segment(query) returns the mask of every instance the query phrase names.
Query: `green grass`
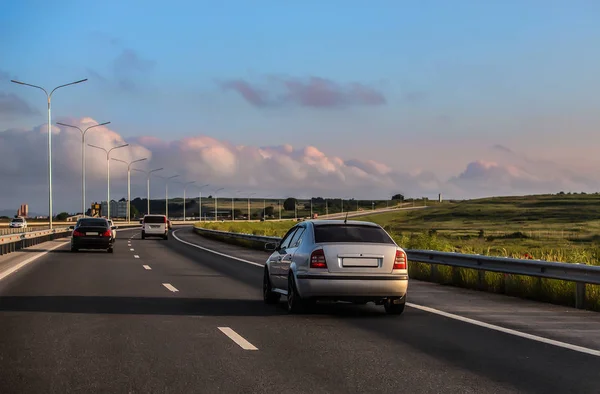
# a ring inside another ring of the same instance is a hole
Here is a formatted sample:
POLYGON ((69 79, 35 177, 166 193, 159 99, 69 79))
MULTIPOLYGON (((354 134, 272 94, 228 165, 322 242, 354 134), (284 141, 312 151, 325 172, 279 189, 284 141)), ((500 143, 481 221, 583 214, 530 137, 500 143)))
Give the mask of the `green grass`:
MULTIPOLYGON (((501 197, 437 204, 427 209, 376 214, 353 219, 375 222, 383 226, 401 247, 408 249, 425 249, 518 258, 531 258, 543 260, 594 265, 600 265, 600 194, 578 195, 547 195, 516 197, 501 197)), ((485 273, 482 278, 476 270, 438 266, 436 275, 432 276, 430 264, 412 263, 408 267, 412 278, 512 295, 566 305, 574 305, 575 283, 494 273, 485 273)), ((264 222, 247 222, 197 223, 198 226, 225 231, 280 237, 296 222, 290 221, 268 221, 264 222)), ((600 310, 600 286, 587 285, 587 309, 600 310)))

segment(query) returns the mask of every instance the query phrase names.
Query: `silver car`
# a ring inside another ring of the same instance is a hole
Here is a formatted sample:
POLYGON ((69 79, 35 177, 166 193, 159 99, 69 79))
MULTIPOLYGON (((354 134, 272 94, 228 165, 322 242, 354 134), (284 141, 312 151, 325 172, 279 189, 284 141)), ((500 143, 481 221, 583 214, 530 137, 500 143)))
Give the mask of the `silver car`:
POLYGON ((297 224, 289 230, 279 243, 265 243, 265 249, 273 252, 266 262, 263 280, 263 296, 266 304, 277 304, 282 294, 286 296, 288 310, 292 313, 298 312, 318 300, 349 301, 358 304, 373 302, 378 305, 384 305, 386 312, 390 314, 401 314, 404 310, 408 284, 407 255, 381 226, 370 222, 335 220, 309 220, 297 224))

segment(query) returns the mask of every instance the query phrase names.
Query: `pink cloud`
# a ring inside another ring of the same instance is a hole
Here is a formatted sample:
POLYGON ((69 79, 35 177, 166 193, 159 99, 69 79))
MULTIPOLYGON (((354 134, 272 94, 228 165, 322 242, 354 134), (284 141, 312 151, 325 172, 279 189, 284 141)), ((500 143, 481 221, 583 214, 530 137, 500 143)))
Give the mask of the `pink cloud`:
POLYGON ((373 88, 360 83, 353 83, 346 85, 341 84, 325 78, 312 76, 307 79, 275 77, 269 79, 268 87, 260 88, 255 84, 239 79, 219 83, 222 88, 236 91, 249 103, 258 107, 291 104, 307 107, 320 108, 330 108, 342 106, 365 105, 382 105, 386 103, 386 98, 382 93, 373 88))

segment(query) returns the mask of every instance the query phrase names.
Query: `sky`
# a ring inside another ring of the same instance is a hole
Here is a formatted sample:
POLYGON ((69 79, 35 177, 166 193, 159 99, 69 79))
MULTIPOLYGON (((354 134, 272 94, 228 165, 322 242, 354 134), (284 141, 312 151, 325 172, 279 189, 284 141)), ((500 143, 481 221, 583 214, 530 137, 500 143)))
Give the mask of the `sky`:
MULTIPOLYGON (((49 89, 87 77, 89 81, 57 90, 52 97, 54 211, 78 211, 81 199, 81 136, 78 130, 57 125, 56 121, 82 127, 110 121, 110 125, 89 130, 87 142, 108 148, 129 142, 129 147, 113 151, 113 157, 128 161, 148 157, 136 167, 144 170, 162 167, 163 176, 179 175, 177 180, 207 184, 206 193, 224 187, 220 196, 245 195, 383 199, 400 192, 408 197, 457 198, 600 190, 598 146, 600 70, 600 1, 384 1, 370 2, 347 0, 284 2, 262 0, 217 2, 201 1, 26 1, 0 2, 0 180, 5 187, 0 192, 0 209, 16 208, 26 202, 32 211, 47 211, 47 105, 43 91, 9 82, 12 78, 49 89)), ((87 202, 106 200, 106 156, 95 148, 86 148, 87 202)), ((111 197, 126 197, 126 165, 111 163, 111 197)), ((132 195, 145 197, 145 178, 139 172, 132 176, 132 195)), ((152 178, 151 196, 164 198, 165 180, 152 178)), ((183 186, 173 183, 168 194, 182 196, 183 186)))

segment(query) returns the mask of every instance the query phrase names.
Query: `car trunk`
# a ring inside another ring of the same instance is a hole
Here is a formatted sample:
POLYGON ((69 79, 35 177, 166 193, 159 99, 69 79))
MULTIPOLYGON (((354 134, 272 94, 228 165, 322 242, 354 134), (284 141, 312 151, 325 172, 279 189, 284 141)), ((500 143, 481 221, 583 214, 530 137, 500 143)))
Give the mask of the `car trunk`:
POLYGON ((397 247, 392 244, 387 244, 345 243, 325 243, 321 245, 324 250, 328 271, 331 273, 344 273, 387 274, 392 273, 397 247))
POLYGON ((102 234, 108 230, 110 229, 108 227, 102 226, 84 225, 86 226, 81 226, 76 229, 78 232, 82 233, 81 239, 82 238, 104 238, 102 234))

